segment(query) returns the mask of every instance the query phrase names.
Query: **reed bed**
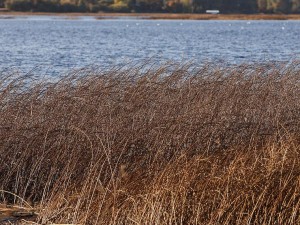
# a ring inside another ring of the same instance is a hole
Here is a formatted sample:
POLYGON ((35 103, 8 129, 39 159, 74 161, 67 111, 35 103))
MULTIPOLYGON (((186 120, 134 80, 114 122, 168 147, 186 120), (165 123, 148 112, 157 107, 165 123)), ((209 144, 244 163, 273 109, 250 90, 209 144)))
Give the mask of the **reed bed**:
POLYGON ((146 65, 111 69, 106 71, 85 69, 74 71, 53 81, 43 81, 30 75, 20 75, 3 71, 0 78, 0 181, 0 203, 34 207, 37 217, 35 222, 41 224, 59 223, 88 224, 141 224, 145 225, 200 224, 300 224, 300 67, 298 62, 290 64, 224 66, 207 64, 199 67, 189 64, 180 65, 168 64, 159 67, 146 65))

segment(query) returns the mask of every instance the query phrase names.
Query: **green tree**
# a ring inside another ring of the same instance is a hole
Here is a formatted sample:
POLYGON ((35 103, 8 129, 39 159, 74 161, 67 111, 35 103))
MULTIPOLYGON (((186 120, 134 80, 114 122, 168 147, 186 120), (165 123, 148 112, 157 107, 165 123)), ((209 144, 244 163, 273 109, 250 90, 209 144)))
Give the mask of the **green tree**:
POLYGON ((291 8, 291 4, 290 0, 278 0, 277 5, 276 12, 287 13, 289 13, 291 8))
POLYGON ((239 12, 242 13, 256 13, 258 10, 257 1, 255 0, 249 0, 245 1, 241 0, 239 3, 239 12))
POLYGON ((209 4, 208 6, 209 1, 205 0, 194 0, 193 3, 193 11, 199 13, 205 13, 206 10, 209 9, 209 4))
POLYGON ((192 11, 200 13, 205 13, 206 10, 209 10, 214 9, 222 11, 222 0, 213 0, 215 1, 209 0, 193 0, 192 6, 194 10, 192 11))
POLYGON ((223 0, 222 3, 222 4, 221 8, 222 12, 226 13, 230 13, 237 12, 239 7, 239 0, 223 0))
POLYGON ((226 13, 253 13, 257 11, 257 4, 256 0, 223 0, 222 3, 222 11, 226 13))
MULTIPOLYGON (((136 1, 136 10, 139 12, 158 12, 162 11, 162 10, 164 6, 164 1, 162 0, 140 0, 136 1)), ((183 10, 183 5, 184 4, 180 3, 177 5, 176 4, 169 8, 170 11, 175 12, 182 12, 183 10), (180 6, 179 8, 178 6, 179 4, 180 6)))

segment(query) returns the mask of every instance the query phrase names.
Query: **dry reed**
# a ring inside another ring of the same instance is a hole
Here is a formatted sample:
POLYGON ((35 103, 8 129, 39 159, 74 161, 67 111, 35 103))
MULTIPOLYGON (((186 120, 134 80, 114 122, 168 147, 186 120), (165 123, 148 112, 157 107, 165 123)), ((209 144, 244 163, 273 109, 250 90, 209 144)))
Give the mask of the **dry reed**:
POLYGON ((300 224, 300 73, 299 64, 295 63, 288 65, 246 65, 226 67, 207 64, 199 68, 193 65, 166 65, 156 68, 134 66, 121 69, 113 68, 109 71, 87 70, 76 71, 53 82, 36 81, 29 75, 1 73, 0 82, 0 188, 16 195, 0 194, 0 202, 23 205, 22 198, 34 206, 38 214, 37 222, 44 224, 55 223, 112 224, 300 224))

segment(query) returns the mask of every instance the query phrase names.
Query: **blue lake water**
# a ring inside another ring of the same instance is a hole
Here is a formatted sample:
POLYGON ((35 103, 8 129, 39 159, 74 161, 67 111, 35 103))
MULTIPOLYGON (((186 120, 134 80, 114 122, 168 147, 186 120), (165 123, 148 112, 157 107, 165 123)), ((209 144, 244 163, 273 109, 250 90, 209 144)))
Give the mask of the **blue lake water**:
POLYGON ((22 72, 26 72, 39 67, 54 73, 92 65, 103 67, 122 64, 129 62, 137 62, 151 58, 160 63, 168 60, 177 61, 192 61, 201 63, 209 61, 217 62, 222 61, 233 64, 274 61, 283 62, 300 59, 300 21, 198 21, 168 20, 140 20, 136 19, 98 20, 93 17, 81 17, 71 20, 63 17, 37 16, 27 16, 29 17, 0 18, 0 71, 13 68, 22 72))

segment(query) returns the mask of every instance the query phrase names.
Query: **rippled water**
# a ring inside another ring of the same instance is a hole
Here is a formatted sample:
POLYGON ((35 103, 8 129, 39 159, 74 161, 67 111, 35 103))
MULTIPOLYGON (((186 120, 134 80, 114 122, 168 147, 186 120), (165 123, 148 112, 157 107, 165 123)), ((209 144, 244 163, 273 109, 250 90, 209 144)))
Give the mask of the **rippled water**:
POLYGON ((17 17, 8 19, 0 18, 0 70, 7 68, 13 68, 23 71, 29 71, 37 66, 49 69, 49 71, 66 71, 72 68, 78 68, 93 64, 100 66, 106 66, 138 61, 151 57, 158 61, 173 60, 171 61, 193 60, 199 63, 209 61, 223 61, 233 64, 270 61, 287 61, 300 58, 300 21, 219 21, 143 20, 130 19, 124 20, 97 20, 92 17, 82 17, 72 20, 61 17, 37 16, 17 17))

